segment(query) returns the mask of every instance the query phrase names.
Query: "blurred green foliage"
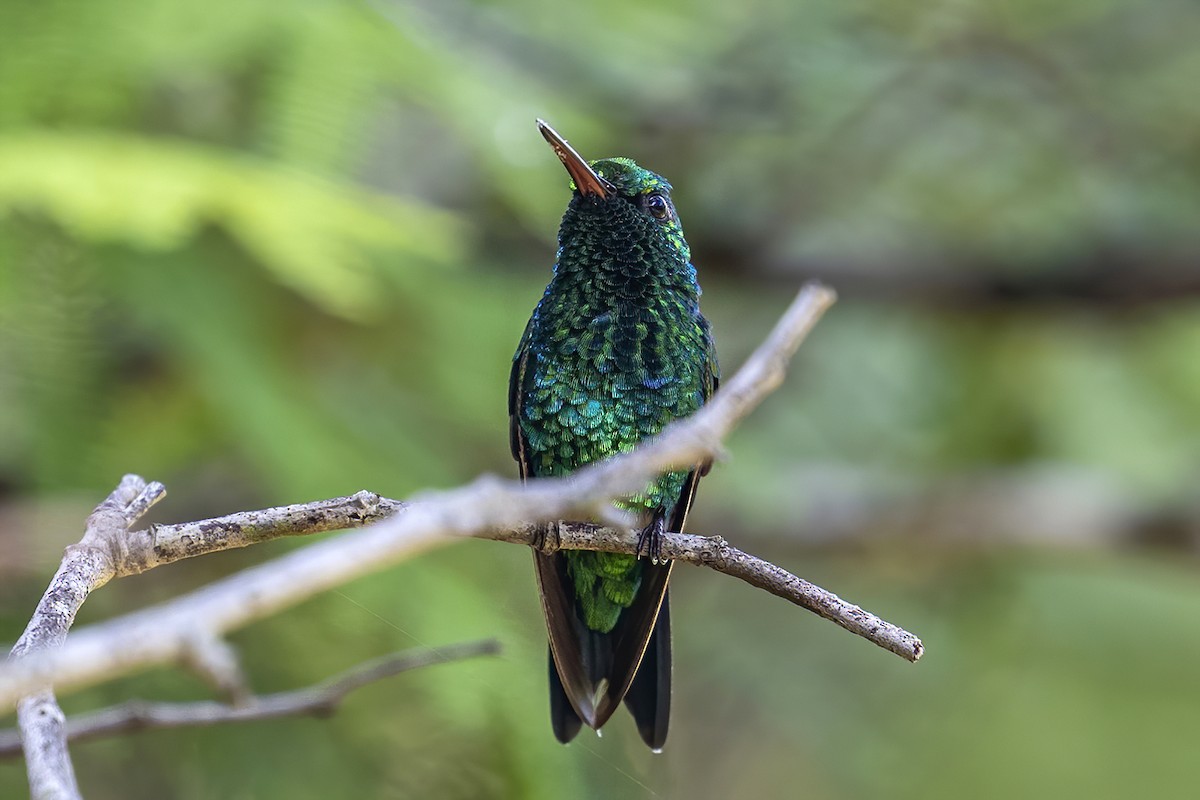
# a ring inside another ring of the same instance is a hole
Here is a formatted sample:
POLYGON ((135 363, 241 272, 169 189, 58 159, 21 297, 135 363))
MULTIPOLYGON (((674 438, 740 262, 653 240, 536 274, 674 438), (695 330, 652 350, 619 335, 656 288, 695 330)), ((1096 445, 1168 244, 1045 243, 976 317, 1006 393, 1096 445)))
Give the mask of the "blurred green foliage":
MULTIPOLYGON (((922 634, 930 654, 912 668, 745 586, 687 569, 676 578, 677 691, 671 741, 663 757, 646 754, 623 718, 595 738, 559 748, 546 722, 544 637, 526 554, 505 545, 470 543, 357 583, 234 636, 260 690, 301 686, 390 649, 498 635, 503 657, 427 669, 363 690, 336 717, 126 737, 73 748, 88 797, 687 797, 1192 797, 1200 579, 1181 551, 1111 548, 1145 534, 1190 547, 1200 465, 1200 116, 1200 9, 1189 0, 1028 2, 694 3, 252 2, 0 1, 0 641, 16 638, 62 547, 123 471, 166 481, 173 494, 159 514, 176 520, 371 489, 396 497, 511 467, 506 449, 505 389, 511 351, 547 277, 567 181, 531 123, 547 117, 589 157, 629 155, 672 179, 727 371, 757 342, 802 276, 822 275, 844 296, 800 355, 789 384, 740 430, 699 496, 695 529, 722 533, 922 634), (1050 491, 1049 520, 1015 546, 979 547, 976 539, 1022 508, 969 505, 948 531, 930 532, 973 479, 995 476, 1050 491), (1053 494, 1059 472, 1101 495, 1053 494), (1063 518, 1094 521, 1098 529, 1053 530, 1063 518)), ((82 624, 162 599, 295 545, 282 544, 176 566, 107 587, 85 606, 82 624)), ((65 699, 68 712, 134 697, 205 697, 189 676, 161 669, 65 699)), ((0 797, 21 796, 25 776, 19 763, 0 764, 0 797)))

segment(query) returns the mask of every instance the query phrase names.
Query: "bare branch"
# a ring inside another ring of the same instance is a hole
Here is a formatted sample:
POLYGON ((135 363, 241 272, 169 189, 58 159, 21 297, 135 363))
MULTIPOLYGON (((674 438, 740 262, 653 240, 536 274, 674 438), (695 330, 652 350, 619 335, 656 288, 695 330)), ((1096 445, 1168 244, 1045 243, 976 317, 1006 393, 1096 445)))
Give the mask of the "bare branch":
MULTIPOLYGON (((27 627, 10 652, 9 665, 30 654, 58 647, 63 643, 79 609, 90 593, 117 574, 116 564, 124 559, 124 535, 130 526, 166 493, 161 483, 147 483, 137 475, 126 475, 115 490, 91 514, 81 541, 67 548, 60 566, 37 607, 27 627)), ((47 680, 31 688, 17 706, 18 725, 23 734, 31 796, 37 800, 44 798, 78 798, 80 794, 66 746, 64 717, 47 680)))
POLYGON ((159 525, 129 534, 137 541, 136 562, 129 565, 129 569, 145 570, 181 559, 255 544, 274 538, 353 528, 388 517, 404 507, 404 502, 383 498, 369 491, 360 491, 354 495, 315 502, 238 513, 207 520, 170 525, 159 525))
MULTIPOLYGON (((729 545, 723 538, 667 533, 663 541, 663 554, 672 560, 706 567, 733 576, 802 607, 910 661, 919 661, 924 649, 918 637, 773 564, 757 558, 729 545)), ((380 518, 381 514, 402 512, 407 504, 364 491, 352 496, 251 512, 158 528, 159 535, 171 543, 173 556, 182 557, 251 544, 285 536, 297 536, 329 530, 334 520, 339 527, 352 528, 380 518), (188 531, 187 550, 173 548, 184 530, 188 531), (255 520, 253 534, 241 536, 246 518, 255 520), (322 512, 315 516, 306 512, 310 506, 322 512), (362 514, 364 503, 371 510, 369 515, 362 514)), ((581 522, 553 521, 544 526, 529 524, 478 533, 479 538, 541 547, 545 551, 579 549, 636 554, 637 536, 631 531, 581 522)))
MULTIPOLYGON (((164 493, 162 487, 131 476, 96 511, 81 542, 70 549, 11 659, 0 667, 0 711, 52 684, 60 690, 89 685, 152 665, 197 655, 196 641, 218 642, 222 634, 361 576, 378 571, 458 537, 477 536, 532 542, 530 524, 586 516, 612 520, 611 499, 636 492, 657 474, 717 456, 725 435, 782 381, 787 360, 834 299, 833 291, 812 283, 803 289, 766 340, 706 406, 625 454, 578 471, 567 478, 519 483, 485 476, 460 489, 427 494, 408 506, 363 492, 352 497, 128 533, 129 523, 164 493), (277 536, 357 525, 383 517, 388 519, 338 538, 317 543, 158 606, 76 632, 65 645, 62 640, 86 594, 114 577, 132 574, 191 555, 245 545, 277 536)), ((918 639, 787 573, 713 540, 678 536, 667 541, 669 555, 742 576, 912 660, 921 657, 918 639), (700 547, 694 558, 687 554, 694 538, 700 547)), ((67 776, 68 793, 42 795, 76 797, 61 724, 42 723, 29 716, 18 720, 26 736, 26 751, 42 737, 59 757, 57 769, 67 776)), ((628 531, 594 529, 584 535, 588 548, 605 539, 604 549, 624 551, 632 546, 628 531)), ((218 682, 232 689, 239 683, 235 670, 220 668, 218 682)), ((573 546, 568 526, 560 526, 558 547, 573 546)), ((46 693, 25 702, 45 702, 46 693)), ((214 661, 201 659, 211 673, 214 661)))
MULTIPOLYGON (((662 554, 670 560, 705 567, 735 577, 804 608, 877 645, 911 662, 917 662, 925 652, 921 640, 911 633, 773 564, 730 546, 722 537, 669 533, 663 537, 662 554)), ((638 554, 638 536, 636 532, 603 527, 587 523, 562 521, 481 534, 481 538, 538 546, 547 553, 565 549, 579 549, 638 554)))
POLYGON ((202 628, 197 628, 186 636, 180 657, 181 663, 194 672, 212 688, 217 695, 235 706, 241 706, 250 701, 251 693, 248 681, 242 669, 236 652, 228 643, 202 628))
POLYGON ((65 717, 52 691, 43 690, 20 700, 17 709, 18 728, 22 735, 31 797, 35 800, 72 800, 81 796, 66 745, 65 717))
MULTIPOLYGON (((424 495, 398 515, 335 539, 322 541, 217 582, 171 602, 76 632, 66 644, 0 666, 0 709, 9 707, 20 697, 51 682, 61 690, 95 683, 142 668, 178 659, 198 624, 215 636, 257 620, 335 586, 388 567, 456 537, 478 535, 486 531, 516 530, 533 522, 585 516, 599 504, 634 491, 664 469, 693 464, 716 453, 723 436, 781 381, 785 362, 833 299, 833 293, 822 286, 806 285, 766 341, 706 406, 631 452, 587 468, 563 479, 531 481, 525 484, 484 476, 466 487, 424 495)), ((132 542, 124 569, 138 570, 161 557, 135 551, 132 542)), ((138 542, 152 542, 153 535, 137 536, 138 542)))
MULTIPOLYGON (((315 686, 250 698, 242 705, 227 705, 215 702, 161 703, 134 701, 73 717, 66 725, 67 740, 74 742, 157 728, 193 727, 306 715, 325 716, 333 714, 348 695, 359 688, 413 669, 480 656, 500 653, 500 644, 495 638, 434 648, 415 649, 387 655, 353 667, 315 686)), ((21 738, 18 730, 0 731, 0 759, 10 758, 21 754, 21 738)))

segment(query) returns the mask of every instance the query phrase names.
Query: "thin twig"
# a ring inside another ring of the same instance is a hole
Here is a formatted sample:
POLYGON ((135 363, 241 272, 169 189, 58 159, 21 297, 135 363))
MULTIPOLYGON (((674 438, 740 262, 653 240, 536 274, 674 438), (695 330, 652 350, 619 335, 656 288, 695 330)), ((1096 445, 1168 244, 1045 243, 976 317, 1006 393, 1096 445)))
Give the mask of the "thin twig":
MULTIPOLYGON (((71 743, 149 729, 208 726, 222 723, 241 722, 308 715, 325 717, 333 714, 350 693, 362 687, 413 669, 480 656, 500 653, 500 644, 495 638, 432 648, 423 648, 390 654, 355 666, 319 684, 301 689, 248 698, 243 705, 228 705, 216 702, 162 703, 137 700, 73 717, 66 724, 66 737, 71 743)), ((21 740, 19 730, 0 730, 0 760, 21 755, 21 740)))
MULTIPOLYGON (((925 652, 921 640, 911 633, 771 563, 744 552, 730 545, 722 537, 669 533, 663 537, 662 554, 670 560, 705 567, 735 577, 806 609, 875 644, 911 662, 917 662, 925 652)), ((587 523, 563 521, 541 525, 527 525, 517 529, 484 533, 481 538, 538 546, 547 553, 565 549, 578 549, 638 554, 638 534, 632 531, 609 528, 587 523)))
POLYGON ((237 513, 212 519, 169 525, 156 525, 146 530, 131 532, 130 537, 137 543, 128 568, 141 571, 182 559, 234 548, 245 547, 275 538, 354 528, 391 516, 405 506, 404 502, 381 497, 373 492, 361 491, 355 495, 314 502, 237 513))
POLYGON ((180 656, 180 662, 195 673, 213 689, 217 696, 236 706, 248 703, 252 696, 247 677, 243 671, 236 651, 229 643, 210 631, 197 627, 188 635, 180 656))

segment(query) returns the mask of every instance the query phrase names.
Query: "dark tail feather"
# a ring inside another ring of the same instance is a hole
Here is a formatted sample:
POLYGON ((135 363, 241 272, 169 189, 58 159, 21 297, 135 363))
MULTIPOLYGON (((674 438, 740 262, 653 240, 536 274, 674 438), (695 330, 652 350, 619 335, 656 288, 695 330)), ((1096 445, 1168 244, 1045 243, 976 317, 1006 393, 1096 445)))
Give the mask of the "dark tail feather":
POLYGON ((607 634, 587 629, 577 613, 563 554, 546 555, 534 550, 534 559, 549 636, 551 655, 550 680, 550 704, 554 734, 564 743, 574 738, 583 723, 596 730, 605 724, 634 684, 635 677, 644 673, 635 698, 628 703, 644 739, 652 748, 660 748, 665 739, 670 699, 671 662, 669 621, 658 621, 673 564, 645 564, 641 585, 632 605, 622 613, 615 628, 607 634))
POLYGON ((656 623, 642 661, 623 700, 634 719, 642 739, 652 750, 661 751, 667 737, 671 699, 672 661, 669 600, 669 590, 664 594, 656 623))
POLYGON ((581 720, 574 710, 567 696, 553 659, 553 653, 548 650, 549 666, 549 683, 550 713, 553 732, 558 741, 564 744, 569 743, 578 733, 582 724, 581 720))

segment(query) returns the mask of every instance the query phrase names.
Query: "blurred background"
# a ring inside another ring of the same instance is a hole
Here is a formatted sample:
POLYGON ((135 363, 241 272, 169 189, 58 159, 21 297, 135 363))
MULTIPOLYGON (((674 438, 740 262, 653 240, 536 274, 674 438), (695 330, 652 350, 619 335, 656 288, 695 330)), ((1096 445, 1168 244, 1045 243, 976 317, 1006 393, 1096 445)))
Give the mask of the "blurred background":
MULTIPOLYGON (((739 430, 700 493, 691 526, 760 554, 923 636, 929 652, 914 666, 732 578, 681 566, 674 577, 676 672, 672 735, 663 756, 646 753, 623 712, 604 731, 559 747, 548 728, 544 633, 528 554, 507 544, 468 542, 334 591, 232 636, 260 692, 299 687, 393 649, 499 636, 504 655, 405 674, 352 695, 338 716, 127 736, 71 748, 89 798, 587 798, 618 797, 999 798, 1194 797, 1200 732, 1200 494, 1200 7, 1190 0, 1028 0, 659 2, 235 2, 0 0, 0 643, 16 640, 66 544, 79 538, 87 512, 129 471, 168 484, 156 521, 179 521, 372 489, 393 497, 514 470, 507 451, 506 385, 511 353, 549 275, 567 176, 532 124, 545 116, 589 158, 628 155, 672 180, 726 372, 732 373, 807 277, 827 280, 842 297, 798 355, 787 384, 739 430)), ((151 604, 302 544, 282 542, 171 566, 105 587, 82 610, 80 625, 151 604)), ((68 714, 136 697, 207 698, 191 675, 164 668, 64 698, 68 714)), ((0 797, 26 793, 22 762, 0 762, 0 797)))

